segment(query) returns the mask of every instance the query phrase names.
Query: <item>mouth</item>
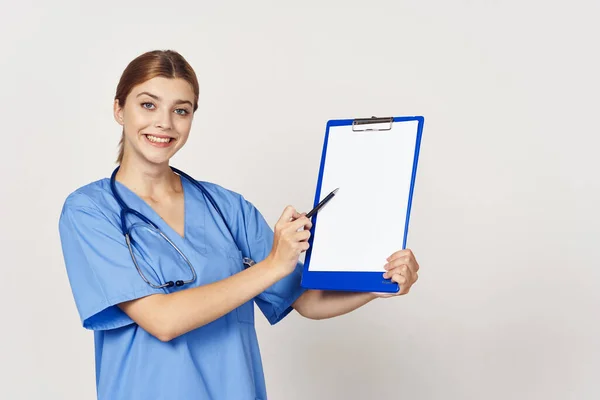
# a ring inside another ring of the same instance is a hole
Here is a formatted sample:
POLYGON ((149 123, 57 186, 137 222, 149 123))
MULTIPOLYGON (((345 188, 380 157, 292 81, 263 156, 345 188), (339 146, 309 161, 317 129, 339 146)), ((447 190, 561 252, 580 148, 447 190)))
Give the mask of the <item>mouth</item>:
POLYGON ((142 135, 144 136, 147 142, 154 146, 159 147, 167 147, 174 143, 176 139, 166 135, 152 134, 146 134, 142 135))

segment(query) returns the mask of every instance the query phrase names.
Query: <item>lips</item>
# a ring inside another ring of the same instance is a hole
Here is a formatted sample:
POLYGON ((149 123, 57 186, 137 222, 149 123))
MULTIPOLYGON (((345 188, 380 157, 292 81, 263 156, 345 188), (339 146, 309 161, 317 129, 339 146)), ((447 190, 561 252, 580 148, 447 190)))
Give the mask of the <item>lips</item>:
POLYGON ((147 141, 153 145, 161 147, 166 147, 170 145, 171 143, 175 141, 175 139, 171 137, 166 135, 156 134, 144 134, 145 138, 146 136, 147 141))

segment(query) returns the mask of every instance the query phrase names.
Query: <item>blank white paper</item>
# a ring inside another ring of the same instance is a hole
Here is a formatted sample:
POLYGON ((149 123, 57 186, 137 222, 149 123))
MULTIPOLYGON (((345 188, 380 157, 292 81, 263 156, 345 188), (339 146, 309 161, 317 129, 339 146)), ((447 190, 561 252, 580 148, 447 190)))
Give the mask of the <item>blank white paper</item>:
POLYGON ((391 131, 354 132, 351 126, 330 126, 319 202, 336 188, 340 188, 335 197, 318 212, 309 266, 309 271, 362 272, 383 272, 387 257, 401 249, 403 244, 418 128, 418 121, 393 122, 391 131))

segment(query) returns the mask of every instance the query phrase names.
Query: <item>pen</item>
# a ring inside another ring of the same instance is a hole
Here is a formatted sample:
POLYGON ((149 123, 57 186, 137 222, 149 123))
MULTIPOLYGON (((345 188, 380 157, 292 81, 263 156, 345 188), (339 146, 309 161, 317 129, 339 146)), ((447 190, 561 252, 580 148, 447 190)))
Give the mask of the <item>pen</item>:
POLYGON ((316 206, 310 211, 306 215, 307 218, 310 218, 315 214, 331 200, 335 195, 339 189, 340 188, 337 188, 330 193, 316 206))

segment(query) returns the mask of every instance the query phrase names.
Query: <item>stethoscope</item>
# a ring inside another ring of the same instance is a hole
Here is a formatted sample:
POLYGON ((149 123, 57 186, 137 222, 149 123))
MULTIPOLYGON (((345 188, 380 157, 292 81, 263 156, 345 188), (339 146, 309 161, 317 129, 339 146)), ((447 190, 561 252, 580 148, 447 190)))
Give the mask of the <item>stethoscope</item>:
MULTIPOLYGON (((139 212, 127 206, 116 190, 116 174, 120 167, 118 165, 112 173, 110 181, 111 190, 121 209, 120 213, 121 227, 126 242, 133 262, 138 272, 144 281, 152 287, 157 289, 176 286, 180 287, 195 281, 197 276, 195 269, 189 260, 177 246, 149 219, 139 212), (157 285, 149 281, 144 274, 139 266, 134 254, 132 246, 132 239, 130 234, 130 230, 127 229, 126 218, 127 213, 131 213, 149 225, 181 256, 188 266, 192 275, 191 279, 183 280, 170 281, 157 285)), ((224 223, 232 238, 233 242, 237 244, 229 226, 220 209, 211 195, 200 183, 185 173, 173 167, 169 167, 176 173, 186 179, 202 192, 204 197, 208 199, 220 216, 224 223)), ((256 263, 251 258, 243 257, 243 264, 248 268, 256 263)))

